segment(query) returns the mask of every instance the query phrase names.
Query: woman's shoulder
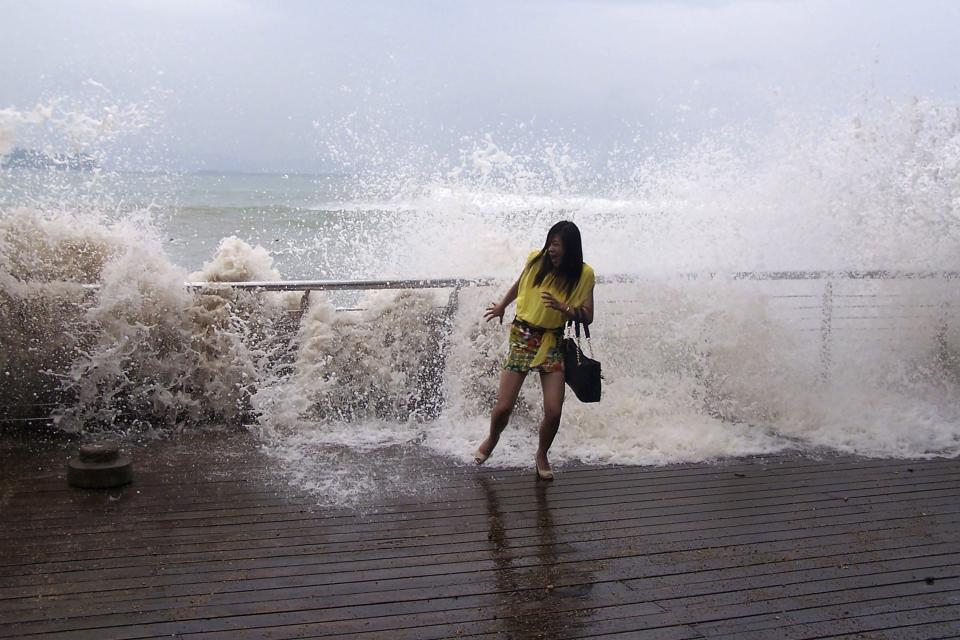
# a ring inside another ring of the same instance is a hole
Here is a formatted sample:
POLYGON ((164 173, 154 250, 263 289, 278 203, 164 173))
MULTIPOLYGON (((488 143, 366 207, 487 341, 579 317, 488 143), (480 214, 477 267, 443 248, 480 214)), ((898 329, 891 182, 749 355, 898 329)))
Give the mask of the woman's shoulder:
POLYGON ((584 291, 592 288, 595 284, 595 273, 592 267, 585 262, 583 262, 581 274, 576 286, 577 290, 584 291))
POLYGON ((541 251, 536 249, 529 253, 524 262, 523 271, 527 272, 533 264, 535 259, 537 258, 541 251))

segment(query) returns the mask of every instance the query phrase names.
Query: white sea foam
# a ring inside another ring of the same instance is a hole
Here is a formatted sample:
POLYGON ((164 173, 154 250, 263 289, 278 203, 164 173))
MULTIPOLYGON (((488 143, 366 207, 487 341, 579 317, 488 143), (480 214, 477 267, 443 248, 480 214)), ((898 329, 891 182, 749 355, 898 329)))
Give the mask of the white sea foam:
MULTIPOLYGON (((835 296, 826 302, 824 281, 734 281, 721 274, 743 270, 836 269, 955 270, 960 248, 957 169, 960 118, 954 108, 913 101, 853 117, 811 124, 786 120, 769 135, 735 138, 726 133, 658 162, 641 161, 628 179, 615 184, 607 195, 577 195, 573 178, 548 177, 559 193, 544 192, 529 170, 486 138, 454 177, 432 182, 394 205, 391 221, 376 231, 383 234, 359 260, 376 270, 414 275, 495 275, 504 278, 497 287, 462 290, 452 322, 444 369, 442 414, 420 426, 398 420, 393 441, 379 424, 374 431, 385 443, 422 439, 422 445, 465 463, 485 433, 506 342, 506 329, 481 322, 484 304, 501 296, 530 248, 540 245, 544 230, 558 218, 574 219, 583 229, 586 258, 602 273, 642 273, 638 284, 599 286, 595 344, 607 376, 603 402, 590 406, 567 400, 563 426, 551 453, 556 461, 644 463, 703 460, 792 449, 828 449, 878 456, 957 455, 960 449, 960 388, 957 375, 956 280, 833 281, 835 296), (712 279, 677 279, 678 272, 721 273, 712 279)), ((535 448, 540 396, 536 380, 527 381, 510 427, 489 465, 529 466, 535 448)), ((368 447, 370 431, 337 430, 337 443, 345 447, 368 447)), ((401 395, 410 381, 397 379, 383 387, 401 395)), ((318 426, 301 424, 295 429, 299 443, 318 426)), ((317 441, 331 441, 326 426, 317 441)))
MULTIPOLYGON (((334 502, 355 501, 401 479, 363 465, 381 455, 406 456, 413 450, 466 463, 485 431, 506 346, 506 327, 482 321, 483 308, 509 287, 527 253, 556 219, 572 219, 583 229, 585 257, 599 272, 636 274, 632 283, 598 285, 594 348, 606 374, 604 400, 585 406, 570 397, 552 454, 555 462, 654 464, 797 449, 827 449, 877 456, 957 455, 960 450, 960 296, 955 279, 894 280, 758 281, 729 279, 723 274, 743 270, 826 269, 957 270, 960 249, 960 116, 955 107, 917 101, 812 124, 786 118, 771 132, 725 132, 657 159, 619 152, 607 182, 584 180, 585 163, 561 145, 544 144, 536 153, 508 152, 490 136, 465 153, 461 169, 419 180, 409 178, 387 198, 360 193, 305 234, 278 240, 280 249, 339 277, 495 276, 501 280, 491 288, 373 293, 349 297, 350 311, 335 311, 344 301, 315 291, 300 319, 300 294, 189 292, 183 280, 230 281, 283 279, 273 252, 231 236, 221 239, 211 260, 189 276, 166 256, 151 210, 103 212, 103 200, 60 190, 55 199, 29 198, 0 215, 0 292, 4 305, 2 372, 10 380, 16 371, 25 384, 4 384, 3 403, 22 404, 25 398, 58 403, 61 426, 78 430, 130 424, 187 428, 200 422, 252 424, 289 475, 334 502)), ((530 466, 541 403, 536 379, 527 381, 510 427, 489 465, 530 466)))

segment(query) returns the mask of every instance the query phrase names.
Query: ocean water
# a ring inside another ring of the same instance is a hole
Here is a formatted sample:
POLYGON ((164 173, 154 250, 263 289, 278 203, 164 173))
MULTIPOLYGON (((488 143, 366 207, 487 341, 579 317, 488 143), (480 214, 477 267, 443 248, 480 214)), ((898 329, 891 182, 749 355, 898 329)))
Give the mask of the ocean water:
MULTIPOLYGON (((175 434, 182 429, 243 427, 254 430, 287 476, 331 503, 350 505, 386 493, 420 493, 442 481, 428 470, 409 472, 424 459, 466 465, 484 434, 506 345, 506 327, 482 322, 484 306, 499 298, 554 221, 572 219, 583 231, 585 259, 610 280, 597 286, 593 348, 606 373, 603 402, 585 406, 570 395, 551 458, 560 468, 569 463, 660 464, 797 450, 814 454, 834 451, 872 456, 956 456, 960 451, 960 149, 960 112, 950 105, 912 101, 814 122, 787 118, 767 131, 721 131, 693 145, 661 151, 621 149, 602 170, 551 144, 519 154, 507 144, 482 136, 457 168, 400 175, 248 175, 0 170, 0 403, 7 418, 52 412, 59 428, 71 431, 175 434), (300 293, 194 292, 183 281, 493 277, 493 286, 335 294, 313 292, 303 309, 300 293), (742 278, 736 273, 878 270, 926 275, 921 278, 742 278)), ((540 408, 538 381, 528 379, 510 427, 488 464, 495 468, 531 466, 540 408)))

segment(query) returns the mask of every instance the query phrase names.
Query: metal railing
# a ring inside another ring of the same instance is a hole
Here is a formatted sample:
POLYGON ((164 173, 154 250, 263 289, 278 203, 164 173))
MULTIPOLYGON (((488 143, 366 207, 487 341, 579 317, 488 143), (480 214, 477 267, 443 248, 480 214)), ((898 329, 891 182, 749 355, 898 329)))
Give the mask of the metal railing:
MULTIPOLYGON (((300 280, 278 281, 214 282, 186 282, 185 286, 190 289, 232 289, 270 291, 424 289, 431 288, 460 288, 472 286, 487 286, 496 283, 499 279, 488 277, 471 278, 395 279, 373 280, 300 280)), ((919 272, 874 270, 846 271, 748 271, 724 273, 720 272, 692 272, 677 274, 679 279, 738 280, 889 280, 960 279, 960 271, 927 271, 919 272)), ((597 277, 598 284, 642 282, 652 277, 638 274, 612 274, 597 277)))
POLYGON ((465 279, 461 278, 441 278, 437 279, 399 279, 377 280, 306 280, 272 281, 222 282, 185 282, 187 289, 200 290, 212 290, 233 289, 267 291, 295 291, 322 290, 326 291, 361 290, 388 290, 442 288, 460 288, 470 286, 486 286, 494 283, 496 279, 488 278, 465 279))
MULTIPOLYGON (((800 317, 812 321, 815 325, 803 330, 819 332, 819 357, 823 379, 829 378, 834 349, 834 336, 840 322, 859 320, 884 320, 884 316, 844 316, 851 309, 885 309, 903 307, 916 311, 922 308, 928 309, 927 316, 904 316, 935 319, 940 328, 933 338, 943 345, 954 298, 936 305, 918 304, 908 301, 901 305, 880 301, 878 294, 840 293, 836 289, 841 282, 870 281, 942 281, 951 285, 960 279, 960 270, 934 271, 850 270, 820 271, 770 271, 696 272, 673 274, 611 274, 597 277, 598 284, 637 284, 656 280, 765 281, 823 281, 823 287, 821 291, 809 290, 801 294, 771 293, 771 299, 798 301, 803 306, 787 307, 791 311, 809 311, 813 314, 800 317)), ((185 282, 186 289, 201 292, 216 292, 236 290, 260 292, 304 292, 298 313, 305 310, 311 291, 349 291, 427 289, 452 289, 447 306, 450 313, 456 308, 461 288, 490 286, 505 280, 489 277, 470 278, 311 280, 218 282, 185 282)), ((100 287, 95 284, 82 286, 92 292, 100 287)), ((883 328, 872 326, 865 330, 879 331, 883 328)), ((909 298, 910 294, 895 294, 902 298, 909 298)), ((897 316, 885 316, 890 320, 897 316)))
MULTIPOLYGON (((819 355, 822 379, 828 379, 833 362, 835 321, 855 319, 836 313, 850 308, 877 307, 881 305, 853 305, 837 304, 852 296, 837 293, 835 283, 846 281, 938 281, 960 280, 960 270, 935 271, 852 270, 697 272, 680 273, 672 277, 681 280, 757 281, 824 281, 824 286, 821 294, 798 296, 812 301, 819 297, 818 303, 806 308, 813 309, 819 308, 819 332, 820 342, 819 355)), ((304 291, 300 311, 304 311, 311 291, 434 289, 440 288, 453 289, 447 307, 452 311, 458 303, 459 292, 462 288, 490 286, 498 281, 495 277, 466 278, 362 280, 272 281, 222 283, 200 282, 187 282, 186 287, 199 291, 230 289, 265 291, 304 291)), ((596 277, 598 284, 629 284, 652 280, 654 276, 621 273, 596 277)), ((939 305, 935 310, 942 323, 936 339, 942 343, 947 329, 948 305, 939 305)), ((780 299, 794 297, 772 295, 780 299)))

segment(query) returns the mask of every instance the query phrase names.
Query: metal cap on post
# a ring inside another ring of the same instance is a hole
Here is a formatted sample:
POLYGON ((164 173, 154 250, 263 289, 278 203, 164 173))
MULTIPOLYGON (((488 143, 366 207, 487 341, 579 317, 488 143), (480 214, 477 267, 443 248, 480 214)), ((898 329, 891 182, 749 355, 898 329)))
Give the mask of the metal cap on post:
POLYGON ((68 484, 75 487, 87 489, 94 489, 118 487, 132 482, 132 463, 129 457, 120 455, 119 448, 116 442, 108 441, 85 444, 80 447, 79 455, 68 462, 67 469, 67 476, 68 484))

